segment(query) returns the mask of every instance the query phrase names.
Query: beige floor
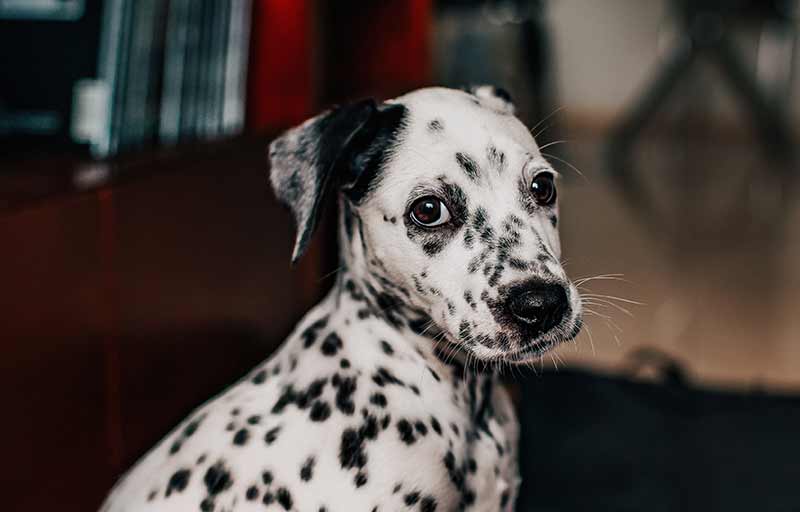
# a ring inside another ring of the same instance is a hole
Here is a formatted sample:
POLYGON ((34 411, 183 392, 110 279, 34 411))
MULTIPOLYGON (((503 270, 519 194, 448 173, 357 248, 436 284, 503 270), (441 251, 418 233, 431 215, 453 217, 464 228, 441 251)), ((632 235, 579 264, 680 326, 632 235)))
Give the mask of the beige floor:
POLYGON ((608 318, 587 314, 587 326, 575 343, 558 348, 555 359, 542 364, 576 364, 618 372, 626 367, 629 352, 643 346, 659 348, 685 364, 694 380, 739 388, 800 389, 800 200, 796 197, 781 202, 791 191, 772 177, 770 169, 751 146, 740 143, 695 142, 694 147, 678 147, 667 141, 649 141, 639 152, 639 170, 655 199, 647 201, 660 211, 660 222, 654 222, 624 199, 618 186, 603 173, 602 145, 589 138, 578 138, 566 144, 568 159, 586 175, 583 179, 561 166, 567 177, 561 188, 561 233, 568 273, 574 278, 611 274, 620 278, 588 280, 581 289, 643 303, 639 305, 613 300, 631 315, 597 301, 588 308, 608 318))

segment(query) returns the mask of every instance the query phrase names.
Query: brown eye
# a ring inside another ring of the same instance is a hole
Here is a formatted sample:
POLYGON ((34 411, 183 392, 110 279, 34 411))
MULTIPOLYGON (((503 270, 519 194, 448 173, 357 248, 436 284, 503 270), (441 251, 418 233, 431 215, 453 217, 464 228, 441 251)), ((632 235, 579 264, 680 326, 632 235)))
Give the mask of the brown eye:
POLYGON ((531 187, 533 197, 537 204, 544 206, 550 206, 555 202, 556 196, 556 187, 554 181, 553 175, 547 172, 543 172, 534 177, 531 187))
POLYGON ((442 225, 449 221, 451 216, 449 211, 443 202, 439 199, 433 196, 426 196, 415 201, 412 206, 410 212, 411 219, 417 224, 424 227, 434 227, 442 225))

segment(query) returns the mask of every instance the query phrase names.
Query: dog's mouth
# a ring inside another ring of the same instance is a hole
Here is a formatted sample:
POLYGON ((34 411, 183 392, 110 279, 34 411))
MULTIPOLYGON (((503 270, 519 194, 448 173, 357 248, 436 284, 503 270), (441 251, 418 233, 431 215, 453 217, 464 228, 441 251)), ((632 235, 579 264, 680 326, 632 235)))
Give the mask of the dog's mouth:
POLYGON ((582 317, 577 315, 570 322, 571 326, 569 329, 557 328, 558 332, 549 332, 525 343, 519 348, 504 354, 503 359, 509 362, 516 363, 525 363, 539 358, 547 352, 561 344, 572 340, 578 335, 583 326, 582 317))
POLYGON ((582 300, 572 284, 567 282, 564 286, 568 289, 566 302, 560 311, 555 312, 559 317, 556 321, 543 317, 539 323, 538 318, 525 322, 513 317, 500 301, 487 301, 490 315, 472 319, 468 316, 456 316, 456 323, 449 322, 444 313, 440 317, 441 322, 436 322, 430 317, 422 315, 419 321, 412 322, 412 328, 416 333, 435 340, 434 348, 448 359, 452 359, 490 364, 500 361, 515 364, 526 364, 538 359, 544 354, 562 343, 570 341, 578 335, 582 327, 582 300))
POLYGON ((487 334, 474 336, 469 340, 465 340, 460 333, 454 333, 447 329, 440 329, 438 335, 443 339, 447 340, 449 347, 443 351, 451 358, 470 359, 476 362, 490 363, 500 361, 515 364, 526 364, 538 359, 547 352, 561 344, 572 340, 578 335, 582 327, 582 318, 580 314, 575 314, 565 319, 558 325, 545 332, 541 332, 533 336, 526 336, 517 329, 495 329, 493 337, 487 334), (501 339, 506 341, 502 344, 497 341, 501 339))
POLYGON ((508 340, 505 344, 492 344, 479 352, 492 353, 487 357, 522 363, 538 358, 561 343, 575 339, 582 327, 582 308, 580 296, 573 284, 568 281, 556 282, 545 282, 530 280, 501 289, 497 299, 486 301, 498 332, 495 338, 508 340))

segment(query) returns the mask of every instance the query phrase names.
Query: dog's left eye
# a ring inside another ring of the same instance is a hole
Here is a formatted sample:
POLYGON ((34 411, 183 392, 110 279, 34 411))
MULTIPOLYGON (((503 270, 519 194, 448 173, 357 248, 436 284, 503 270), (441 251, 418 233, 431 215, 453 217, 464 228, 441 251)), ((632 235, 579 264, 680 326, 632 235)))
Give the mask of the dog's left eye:
POLYGON ((556 188, 553 175, 547 172, 542 172, 534 177, 531 187, 531 192, 536 203, 542 206, 550 206, 555 202, 556 196, 556 188))
POLYGON ((451 217, 450 213, 443 201, 433 196, 426 196, 415 201, 412 206, 409 214, 412 220, 417 224, 424 227, 434 227, 442 225, 448 222, 451 217))

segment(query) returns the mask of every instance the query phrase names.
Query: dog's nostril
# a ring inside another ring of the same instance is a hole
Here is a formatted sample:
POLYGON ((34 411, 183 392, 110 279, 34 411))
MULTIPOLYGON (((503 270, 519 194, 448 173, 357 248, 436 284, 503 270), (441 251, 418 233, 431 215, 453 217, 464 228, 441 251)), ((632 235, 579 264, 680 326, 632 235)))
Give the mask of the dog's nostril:
POLYGON ((516 320, 533 328, 540 332, 546 331, 560 323, 569 307, 568 299, 565 288, 559 284, 542 283, 536 282, 517 289, 511 296, 508 303, 509 309, 516 320))

